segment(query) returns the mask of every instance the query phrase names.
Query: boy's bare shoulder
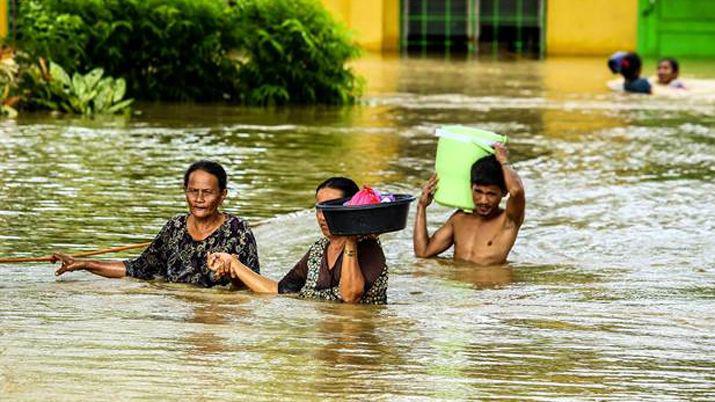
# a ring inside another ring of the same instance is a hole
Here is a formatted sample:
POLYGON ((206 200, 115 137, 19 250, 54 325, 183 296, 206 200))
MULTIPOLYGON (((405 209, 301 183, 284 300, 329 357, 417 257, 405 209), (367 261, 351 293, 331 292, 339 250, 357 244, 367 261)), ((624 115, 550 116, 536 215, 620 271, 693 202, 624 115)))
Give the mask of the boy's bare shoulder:
POLYGON ((455 210, 449 219, 452 220, 458 220, 463 219, 470 214, 460 209, 456 210, 455 210))
POLYGON ((453 224, 461 224, 465 223, 471 219, 472 215, 471 213, 466 212, 462 210, 457 210, 453 212, 454 213, 450 216, 449 221, 453 224))

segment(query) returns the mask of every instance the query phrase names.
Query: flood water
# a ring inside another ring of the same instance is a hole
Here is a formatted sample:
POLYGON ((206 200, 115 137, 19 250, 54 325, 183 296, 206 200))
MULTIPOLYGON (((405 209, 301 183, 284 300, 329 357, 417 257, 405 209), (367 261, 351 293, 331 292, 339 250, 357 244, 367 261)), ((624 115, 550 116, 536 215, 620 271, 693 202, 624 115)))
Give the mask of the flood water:
MULTIPOLYGON (((0 257, 43 256, 55 250, 80 251, 150 240, 168 218, 185 210, 181 185, 182 171, 194 160, 207 157, 224 163, 230 175, 226 210, 253 221, 274 218, 256 228, 263 274, 278 280, 320 235, 311 210, 316 183, 336 173, 395 192, 415 193, 432 171, 436 140, 433 129, 442 124, 467 124, 509 135, 511 158, 527 189, 527 217, 507 266, 484 268, 452 263, 449 258, 421 261, 412 256, 410 220, 408 230, 382 237, 390 271, 388 306, 353 306, 139 280, 106 280, 81 271, 55 278, 50 264, 0 264, 0 399, 149 399, 314 399, 715 400, 715 96, 651 97, 610 93, 604 83, 611 78, 602 59, 551 59, 543 61, 443 60, 369 56, 355 64, 368 82, 365 105, 349 108, 307 107, 272 109, 153 104, 139 105, 141 116, 90 120, 34 114, 0 122, 0 257)), ((715 79, 715 64, 682 63, 685 76, 715 79)), ((452 213, 434 204, 427 211, 431 231, 452 213)))

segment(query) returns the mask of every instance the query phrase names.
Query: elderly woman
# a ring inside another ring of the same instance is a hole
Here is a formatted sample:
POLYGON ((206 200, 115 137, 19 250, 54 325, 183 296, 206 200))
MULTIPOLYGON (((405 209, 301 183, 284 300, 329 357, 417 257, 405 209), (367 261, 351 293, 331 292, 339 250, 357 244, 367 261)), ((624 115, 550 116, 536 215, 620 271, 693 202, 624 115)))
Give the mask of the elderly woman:
POLYGON ((207 266, 207 256, 211 253, 226 253, 232 255, 252 272, 259 273, 259 262, 255 240, 247 222, 233 215, 218 210, 227 196, 227 174, 220 164, 210 161, 200 161, 191 165, 185 173, 183 183, 189 213, 178 215, 168 221, 153 241, 138 258, 124 261, 79 260, 61 253, 53 254, 54 261, 61 261, 61 266, 56 272, 56 276, 70 271, 85 270, 97 275, 110 278, 121 278, 127 276, 143 279, 151 279, 157 276, 164 277, 168 282, 189 283, 205 287, 232 284, 243 287, 239 279, 217 276, 207 266))
MULTIPOLYGON (((241 281, 254 292, 271 294, 286 293, 298 293, 299 297, 366 304, 385 304, 387 300, 387 268, 384 254, 378 241, 374 238, 357 238, 353 236, 334 236, 330 232, 322 212, 317 210, 316 217, 323 236, 315 242, 297 264, 278 282, 260 275, 230 253, 215 253, 208 256, 208 267, 218 273, 241 281)), ((316 190, 316 203, 348 197, 358 192, 359 188, 352 180, 341 177, 333 177, 320 184, 316 190)))

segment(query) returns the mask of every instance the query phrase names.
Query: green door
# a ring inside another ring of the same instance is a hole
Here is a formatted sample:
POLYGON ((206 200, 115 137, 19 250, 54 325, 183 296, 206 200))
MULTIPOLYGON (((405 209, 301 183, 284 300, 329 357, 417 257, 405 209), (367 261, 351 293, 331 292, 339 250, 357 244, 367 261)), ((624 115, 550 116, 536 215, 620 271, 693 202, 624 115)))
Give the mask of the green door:
POLYGON ((715 57, 715 0, 639 0, 638 47, 639 53, 648 56, 662 57, 673 56, 715 57))

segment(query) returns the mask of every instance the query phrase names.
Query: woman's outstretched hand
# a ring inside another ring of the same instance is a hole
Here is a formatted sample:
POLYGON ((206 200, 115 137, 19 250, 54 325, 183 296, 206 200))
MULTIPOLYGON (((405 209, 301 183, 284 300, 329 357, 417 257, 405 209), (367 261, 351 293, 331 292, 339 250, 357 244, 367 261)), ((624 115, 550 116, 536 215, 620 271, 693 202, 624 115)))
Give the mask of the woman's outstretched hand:
POLYGON ((83 270, 87 268, 86 262, 77 260, 71 256, 60 252, 55 252, 52 256, 50 262, 54 263, 61 262, 61 266, 56 270, 55 275, 58 276, 64 273, 79 270, 83 270))

